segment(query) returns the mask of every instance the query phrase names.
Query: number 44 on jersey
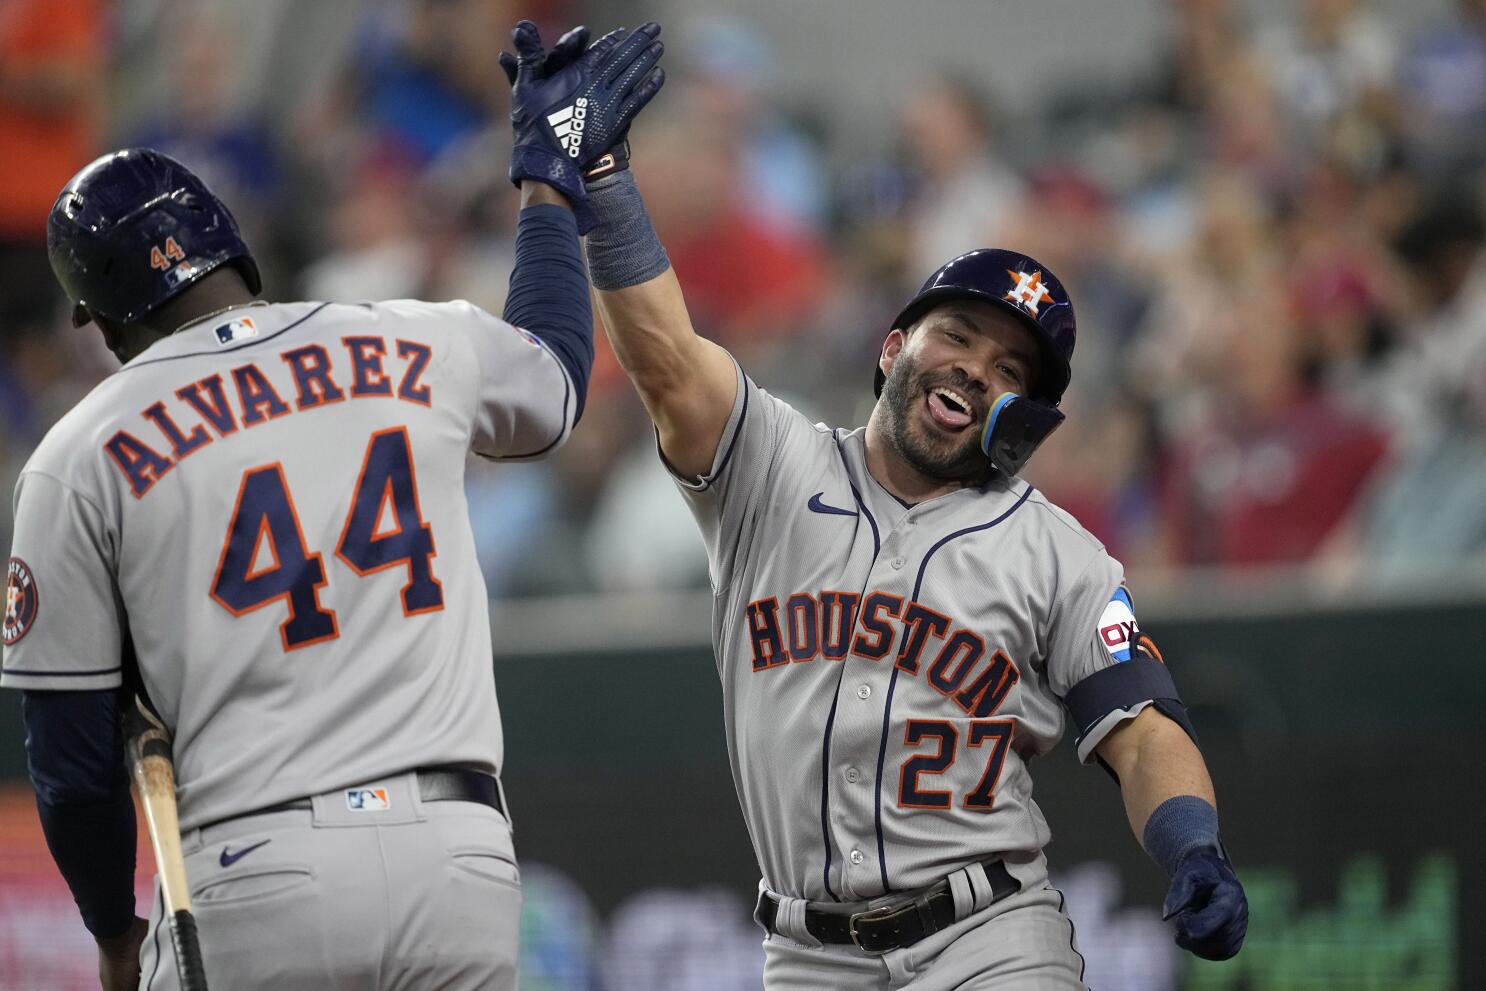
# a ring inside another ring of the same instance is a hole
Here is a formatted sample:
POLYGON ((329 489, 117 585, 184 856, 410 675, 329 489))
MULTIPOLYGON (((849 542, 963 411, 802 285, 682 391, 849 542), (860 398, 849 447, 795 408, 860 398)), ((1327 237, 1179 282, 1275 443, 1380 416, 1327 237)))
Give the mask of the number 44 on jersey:
MULTIPOLYGON (((339 637, 336 613, 320 604, 319 592, 328 582, 321 554, 308 549, 283 466, 277 462, 245 470, 211 588, 211 597, 236 617, 283 601, 289 615, 279 628, 285 652, 339 637)), ((436 550, 431 527, 422 519, 407 428, 397 427, 372 434, 335 554, 360 577, 398 566, 406 567, 408 580, 399 593, 404 617, 442 610, 442 588, 431 569, 436 550), (392 525, 377 528, 384 518, 392 525)))

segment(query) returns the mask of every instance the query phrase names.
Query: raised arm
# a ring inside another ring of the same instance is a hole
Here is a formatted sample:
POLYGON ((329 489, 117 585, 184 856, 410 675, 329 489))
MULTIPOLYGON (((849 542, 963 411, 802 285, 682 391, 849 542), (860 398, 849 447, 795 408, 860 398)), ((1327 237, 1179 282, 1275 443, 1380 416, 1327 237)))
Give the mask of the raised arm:
POLYGON ((588 184, 588 196, 599 222, 588 236, 587 253, 599 310, 618 359, 635 386, 658 431, 661 450, 674 470, 685 476, 698 477, 709 473, 736 398, 737 377, 733 360, 723 348, 696 334, 687 311, 681 288, 650 221, 627 163, 627 149, 622 145, 615 150, 609 173, 588 184))
POLYGON ((644 25, 631 34, 620 28, 589 46, 587 28, 574 28, 546 50, 534 23, 522 20, 511 36, 516 53, 501 52, 499 61, 512 87, 513 146, 509 176, 522 192, 513 267, 504 320, 537 336, 563 365, 575 390, 574 423, 582 413, 592 361, 592 311, 578 237, 595 223, 584 185, 584 176, 660 88, 664 77, 656 64, 662 52, 656 25, 644 25))
POLYGON ((513 87, 512 118, 516 133, 510 177, 527 191, 532 182, 548 184, 573 206, 579 234, 588 234, 589 265, 601 312, 619 360, 635 384, 659 432, 662 450, 677 472, 695 477, 708 473, 736 396, 736 376, 731 358, 721 348, 698 337, 691 326, 679 286, 647 215, 628 166, 626 135, 631 120, 659 90, 666 77, 655 64, 663 50, 658 24, 648 22, 629 33, 616 30, 588 47, 586 30, 571 31, 546 52, 533 24, 523 20, 512 35, 517 54, 501 53, 501 63, 513 87))

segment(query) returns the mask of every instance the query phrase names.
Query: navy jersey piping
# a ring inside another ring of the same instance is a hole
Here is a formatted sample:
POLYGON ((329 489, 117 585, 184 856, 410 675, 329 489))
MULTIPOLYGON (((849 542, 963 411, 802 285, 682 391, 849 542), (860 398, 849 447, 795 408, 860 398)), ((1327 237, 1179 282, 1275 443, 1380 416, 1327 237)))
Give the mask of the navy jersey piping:
MULTIPOLYGON (((715 470, 701 479, 703 490, 710 488, 713 483, 723 472, 730 461, 737 442, 745 425, 748 412, 748 381, 745 373, 741 387, 743 391, 743 400, 737 424, 727 450, 715 470)), ((732 546, 727 560, 728 566, 727 586, 733 581, 732 567, 736 564, 743 531, 742 526, 734 529, 732 546)), ((657 447, 664 462, 669 466, 671 465, 660 445, 657 427, 657 447)), ((673 467, 668 468, 678 477, 682 477, 673 467)), ((741 374, 741 367, 735 363, 735 366, 741 374)), ((773 451, 770 455, 772 464, 773 451)))
MULTIPOLYGON (((890 892, 885 854, 885 843, 882 822, 882 787, 888 731, 893 698, 899 669, 894 664, 891 674, 885 703, 876 776, 874 818, 883 895, 890 892)), ((934 554, 947 543, 964 535, 990 529, 1007 519, 1023 505, 1034 490, 1033 486, 1029 485, 1013 505, 992 521, 950 533, 939 540, 927 551, 921 562, 910 601, 917 602, 928 563, 934 554)))
POLYGON ((850 479, 850 470, 841 447, 839 432, 832 430, 833 443, 844 470, 846 470, 849 487, 862 515, 866 518, 872 529, 874 544, 874 560, 880 549, 880 532, 874 518, 868 509, 858 489, 850 479))
POLYGON ((1079 981, 1083 982, 1087 964, 1086 959, 1076 945, 1076 929, 1070 915, 1065 910, 1066 899, 1063 892, 1056 887, 1052 888, 1059 896, 1059 902, 1058 911, 1066 917, 1070 925, 1069 941, 1071 949, 1080 961, 1079 981))
POLYGON ((823 871, 823 882, 826 891, 833 901, 839 902, 840 898, 831 887, 830 874, 833 861, 828 819, 830 746, 830 734, 837 708, 844 672, 844 664, 838 672, 838 681, 826 722, 823 740, 821 778, 821 821, 822 837, 825 856, 823 871))
POLYGON ((183 354, 164 356, 145 361, 133 362, 121 368, 118 372, 125 372, 158 363, 210 355, 216 353, 233 353, 266 343, 288 332, 317 314, 330 305, 330 302, 321 303, 308 313, 275 332, 264 337, 250 340, 237 347, 221 349, 217 351, 202 351, 183 354))
POLYGON ((497 461, 524 459, 538 457, 545 454, 553 449, 562 441, 568 430, 568 401, 572 391, 572 385, 570 377, 559 358, 542 341, 541 346, 543 351, 562 368, 564 383, 564 392, 562 404, 563 419, 556 437, 547 445, 533 452, 522 454, 491 456, 486 460, 497 461))
POLYGON ((735 367, 744 379, 741 387, 743 391, 741 410, 726 451, 715 469, 706 474, 693 478, 682 473, 671 463, 660 443, 658 429, 656 429, 657 449, 662 461, 673 476, 695 487, 696 491, 706 490, 721 475, 730 461, 737 443, 745 424, 748 411, 748 382, 746 373, 742 373, 741 367, 734 361, 735 367))
POLYGON ((916 507, 918 503, 906 501, 894 493, 868 472, 867 473, 879 490, 887 495, 897 502, 907 510, 911 510, 916 507))
MULTIPOLYGON (((833 726, 846 666, 844 657, 838 671, 838 681, 824 730, 823 737, 821 775, 821 817, 822 837, 825 856, 823 875, 825 889, 834 901, 841 901, 830 885, 830 871, 833 860, 829 826, 830 745, 833 726)), ((874 561, 880 550, 880 536, 875 520, 868 510, 855 485, 850 480, 849 467, 841 450, 839 434, 832 430, 833 443, 843 467, 847 469, 848 483, 861 514, 871 526, 874 544, 874 561)), ((865 591, 865 583, 858 597, 858 612, 853 618, 852 629, 854 633, 862 595, 865 591)))
POLYGON ((111 674, 122 670, 122 665, 109 668, 80 671, 44 671, 28 670, 11 667, 6 668, 0 667, 1 674, 30 677, 84 677, 111 674))
POLYGON ((730 461, 747 418, 749 397, 748 393, 749 381, 747 376, 735 362, 735 366, 738 370, 743 380, 740 385, 743 395, 742 404, 737 423, 727 449, 717 467, 707 478, 708 484, 722 474, 730 461))

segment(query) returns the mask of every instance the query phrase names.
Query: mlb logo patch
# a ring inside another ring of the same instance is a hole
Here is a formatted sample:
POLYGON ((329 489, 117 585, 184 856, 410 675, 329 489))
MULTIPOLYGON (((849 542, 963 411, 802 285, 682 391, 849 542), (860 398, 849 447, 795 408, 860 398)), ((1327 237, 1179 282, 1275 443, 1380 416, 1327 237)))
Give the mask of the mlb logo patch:
POLYGON ((172 287, 180 286, 197 275, 199 270, 188 261, 182 261, 166 273, 165 277, 168 284, 172 287))
POLYGON ((225 346, 239 340, 256 337, 258 333, 256 326, 251 318, 241 318, 219 326, 214 330, 219 346, 225 346))
POLYGON ((543 346, 539 338, 524 329, 517 327, 513 327, 516 333, 525 341, 530 345, 537 348, 541 348, 543 346))
POLYGON ((390 802, 386 788, 354 788, 346 790, 347 808, 352 811, 384 811, 390 809, 390 802))
POLYGON ((1131 650, 1139 629, 1128 593, 1123 587, 1116 591, 1100 617, 1098 631, 1102 643, 1115 661, 1123 662, 1131 660, 1131 650))

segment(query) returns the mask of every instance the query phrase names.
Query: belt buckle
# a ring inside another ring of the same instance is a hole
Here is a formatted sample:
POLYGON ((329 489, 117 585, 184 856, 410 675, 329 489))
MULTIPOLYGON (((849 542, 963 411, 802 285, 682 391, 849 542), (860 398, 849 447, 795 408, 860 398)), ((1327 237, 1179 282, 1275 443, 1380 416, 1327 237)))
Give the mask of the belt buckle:
POLYGON ((860 940, 857 926, 859 921, 876 921, 889 918, 898 911, 899 907, 885 906, 876 909, 868 910, 851 914, 848 921, 848 930, 853 944, 863 952, 875 955, 881 955, 890 951, 891 947, 882 949, 874 949, 863 946, 860 940))

